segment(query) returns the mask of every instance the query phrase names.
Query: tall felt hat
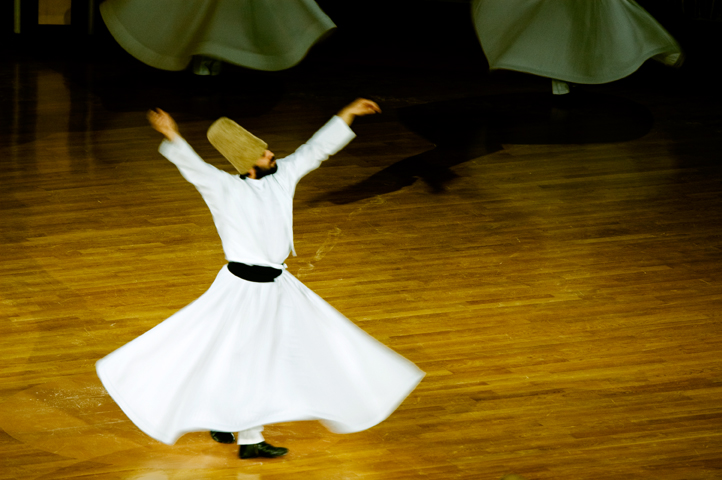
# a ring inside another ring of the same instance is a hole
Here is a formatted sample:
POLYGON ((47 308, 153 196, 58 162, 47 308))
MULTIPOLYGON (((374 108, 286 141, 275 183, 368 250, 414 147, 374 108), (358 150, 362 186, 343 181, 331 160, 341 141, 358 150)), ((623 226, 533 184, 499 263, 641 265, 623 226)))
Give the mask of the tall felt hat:
POLYGON ((258 160, 264 153, 267 148, 267 143, 252 134, 232 120, 226 117, 221 117, 212 124, 207 133, 207 137, 212 145, 242 174, 248 173, 258 160))

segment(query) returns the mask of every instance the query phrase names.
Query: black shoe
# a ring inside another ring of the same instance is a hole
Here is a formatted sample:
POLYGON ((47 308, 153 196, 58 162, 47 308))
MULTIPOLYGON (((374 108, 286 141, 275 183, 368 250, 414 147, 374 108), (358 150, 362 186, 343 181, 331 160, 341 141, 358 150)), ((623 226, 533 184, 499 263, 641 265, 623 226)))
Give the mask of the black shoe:
POLYGON ((228 444, 235 443, 236 440, 234 434, 229 432, 222 432, 210 431, 210 434, 213 440, 220 443, 228 444))
POLYGON ((264 442, 250 445, 239 445, 239 458, 244 459, 256 458, 258 457, 273 458, 285 455, 288 451, 288 449, 283 447, 276 447, 264 442))

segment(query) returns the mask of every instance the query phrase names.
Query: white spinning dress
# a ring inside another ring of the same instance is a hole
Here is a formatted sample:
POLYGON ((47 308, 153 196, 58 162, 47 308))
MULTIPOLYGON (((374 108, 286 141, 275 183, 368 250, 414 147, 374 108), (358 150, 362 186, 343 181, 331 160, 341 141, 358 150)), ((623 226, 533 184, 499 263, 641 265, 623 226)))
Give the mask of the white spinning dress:
POLYGON ((633 0, 473 0, 472 16, 479 39, 491 69, 508 69, 581 84, 595 84, 611 82, 627 76, 635 71, 647 60, 652 58, 668 65, 680 65, 682 59, 681 48, 674 38, 648 13, 633 0))
MULTIPOLYGON (((333 432, 346 433, 367 429, 387 418, 423 378, 424 373, 413 364, 369 336, 285 270, 272 283, 255 283, 235 277, 224 265, 211 286, 200 298, 141 336, 97 362, 97 373, 109 393, 131 420, 148 435, 170 445, 185 433, 195 431, 240 431, 272 423, 319 419, 333 432)), ((203 162, 185 141, 164 142, 160 151, 177 165, 183 176, 195 185, 210 208, 228 260, 280 268, 292 247, 292 197, 298 180, 352 140, 353 132, 336 116, 291 156, 278 161, 278 173, 255 180, 238 178, 203 162)))
POLYGON ((118 43, 128 52, 141 61, 156 68, 175 71, 185 69, 194 55, 204 55, 245 67, 269 71, 287 69, 301 61, 312 46, 336 26, 313 0, 107 0, 100 4, 101 15, 108 29, 118 43))

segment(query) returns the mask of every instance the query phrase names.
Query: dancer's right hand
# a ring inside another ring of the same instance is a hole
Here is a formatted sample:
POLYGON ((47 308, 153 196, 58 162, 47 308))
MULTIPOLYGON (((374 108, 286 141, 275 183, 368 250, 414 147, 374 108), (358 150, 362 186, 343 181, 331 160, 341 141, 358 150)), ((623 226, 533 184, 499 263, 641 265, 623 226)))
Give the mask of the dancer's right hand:
POLYGON ((172 141, 180 136, 178 128, 176 123, 168 113, 158 108, 157 109, 148 111, 147 116, 148 120, 153 128, 164 135, 168 140, 172 141))

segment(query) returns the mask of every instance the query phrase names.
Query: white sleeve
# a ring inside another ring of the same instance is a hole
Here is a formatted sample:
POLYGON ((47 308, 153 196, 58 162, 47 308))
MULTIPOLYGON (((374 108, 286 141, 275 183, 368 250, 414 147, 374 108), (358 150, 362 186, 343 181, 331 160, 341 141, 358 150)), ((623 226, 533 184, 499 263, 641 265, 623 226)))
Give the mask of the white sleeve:
POLYGON ((349 126, 338 116, 334 116, 303 145, 292 154, 278 161, 278 172, 274 175, 292 196, 296 185, 301 178, 311 171, 319 167, 322 162, 342 149, 356 136, 349 126))
POLYGON ((170 161, 175 164, 184 178, 196 187, 206 201, 220 193, 227 181, 233 176, 205 162, 183 138, 179 137, 173 141, 164 140, 159 147, 159 152, 170 161))

